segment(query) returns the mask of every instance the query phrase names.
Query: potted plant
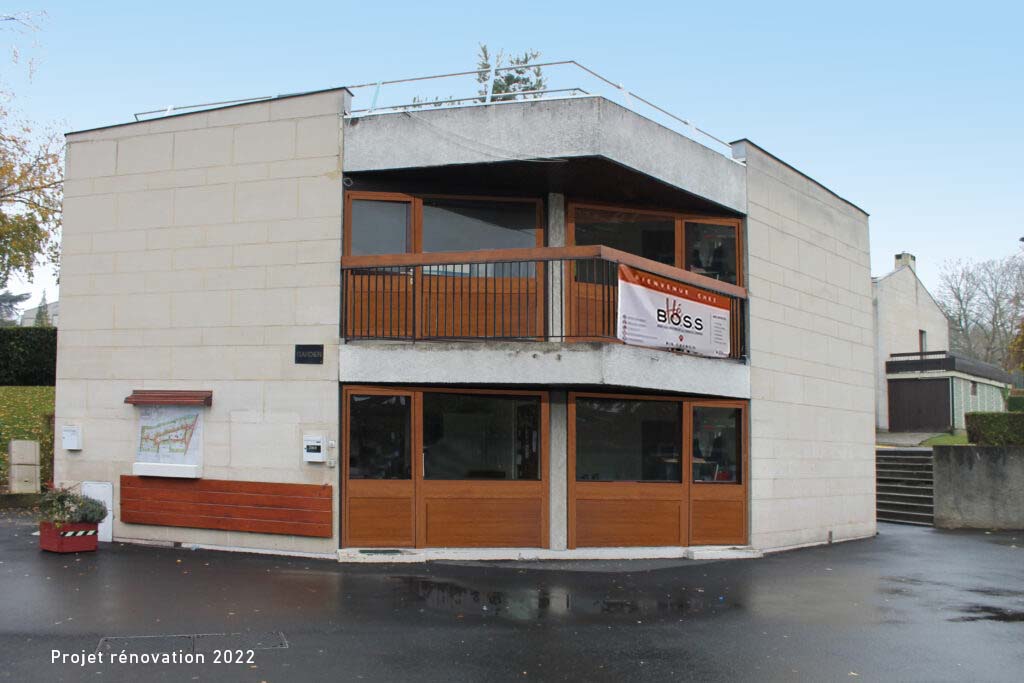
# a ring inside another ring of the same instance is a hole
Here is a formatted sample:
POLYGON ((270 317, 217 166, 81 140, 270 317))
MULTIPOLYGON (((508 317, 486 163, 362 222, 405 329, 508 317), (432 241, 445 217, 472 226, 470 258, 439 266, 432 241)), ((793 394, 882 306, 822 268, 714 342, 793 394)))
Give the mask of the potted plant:
POLYGON ((103 502, 81 495, 67 488, 52 488, 41 499, 40 506, 43 518, 40 522, 40 548, 52 552, 63 553, 96 551, 98 542, 98 525, 107 516, 107 508, 103 502))

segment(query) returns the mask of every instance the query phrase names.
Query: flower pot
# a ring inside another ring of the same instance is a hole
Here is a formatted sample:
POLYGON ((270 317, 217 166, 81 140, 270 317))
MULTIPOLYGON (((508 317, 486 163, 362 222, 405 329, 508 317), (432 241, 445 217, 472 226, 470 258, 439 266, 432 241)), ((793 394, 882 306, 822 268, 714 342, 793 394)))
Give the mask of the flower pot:
POLYGON ((39 544, 41 549, 58 553, 66 553, 96 551, 98 543, 98 524, 88 523, 61 524, 57 525, 51 522, 41 521, 39 525, 40 536, 39 544))

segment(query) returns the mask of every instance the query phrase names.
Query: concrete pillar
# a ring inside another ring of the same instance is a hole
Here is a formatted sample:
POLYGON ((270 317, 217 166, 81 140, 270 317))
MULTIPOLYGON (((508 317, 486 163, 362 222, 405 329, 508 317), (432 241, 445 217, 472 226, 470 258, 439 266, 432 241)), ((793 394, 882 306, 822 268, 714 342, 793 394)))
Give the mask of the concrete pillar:
POLYGON ((565 391, 551 391, 549 409, 550 415, 549 428, 549 513, 550 549, 555 550, 565 550, 567 546, 567 470, 568 450, 567 395, 565 391))
POLYGON ((24 440, 11 440, 8 447, 9 477, 9 487, 11 493, 40 493, 40 450, 38 441, 24 440))
MULTIPOLYGON (((548 338, 559 339, 565 335, 563 315, 563 300, 564 296, 563 279, 563 270, 561 262, 553 262, 547 266, 548 318, 548 338)), ((559 193, 549 193, 547 197, 547 246, 554 247, 566 246, 566 211, 564 195, 559 193)))

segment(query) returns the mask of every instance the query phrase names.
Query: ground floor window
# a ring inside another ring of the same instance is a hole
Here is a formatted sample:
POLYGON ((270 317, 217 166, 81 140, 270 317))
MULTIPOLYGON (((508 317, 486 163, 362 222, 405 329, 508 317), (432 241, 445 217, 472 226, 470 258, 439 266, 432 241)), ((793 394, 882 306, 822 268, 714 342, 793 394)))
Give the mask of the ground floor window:
POLYGON ((581 481, 622 481, 681 482, 683 416, 680 403, 674 401, 632 400, 621 398, 584 397, 576 401, 576 480, 581 481))
POLYGON ((569 547, 608 546, 664 546, 747 542, 746 429, 746 401, 695 399, 684 397, 572 392, 569 396, 569 547))
POLYGON ((540 480, 540 398, 536 396, 514 397, 479 394, 439 393, 423 393, 424 478, 436 480, 540 480))
POLYGON ((735 483, 739 481, 740 465, 742 458, 742 412, 741 408, 704 406, 693 406, 693 448, 692 457, 694 482, 718 482, 735 483))

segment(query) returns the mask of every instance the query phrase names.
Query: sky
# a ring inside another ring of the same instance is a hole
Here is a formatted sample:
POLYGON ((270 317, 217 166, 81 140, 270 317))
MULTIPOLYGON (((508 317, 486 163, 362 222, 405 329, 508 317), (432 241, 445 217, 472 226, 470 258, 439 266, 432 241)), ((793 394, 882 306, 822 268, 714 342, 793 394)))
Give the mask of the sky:
MULTIPOLYGON (((574 59, 727 141, 746 137, 870 213, 873 275, 891 271, 894 253, 905 250, 916 254, 920 278, 934 291, 942 262, 953 258, 996 259, 1018 251, 1024 225, 1019 209, 1024 193, 1024 43, 1020 39, 1024 3, 1014 2, 722 2, 533 2, 504 3, 416 1, 301 3, 230 2, 50 2, 11 9, 46 11, 37 31, 0 33, 23 56, 20 66, 0 61, 0 79, 15 92, 17 106, 28 119, 69 131, 128 121, 134 112, 187 104, 285 93, 472 69, 479 42, 510 51, 539 50, 544 60, 574 59), (25 58, 34 60, 34 76, 26 78, 25 58)), ((49 268, 41 267, 33 284, 12 281, 10 290, 58 296, 49 268)), ((366 106, 367 90, 353 104, 366 106)))

